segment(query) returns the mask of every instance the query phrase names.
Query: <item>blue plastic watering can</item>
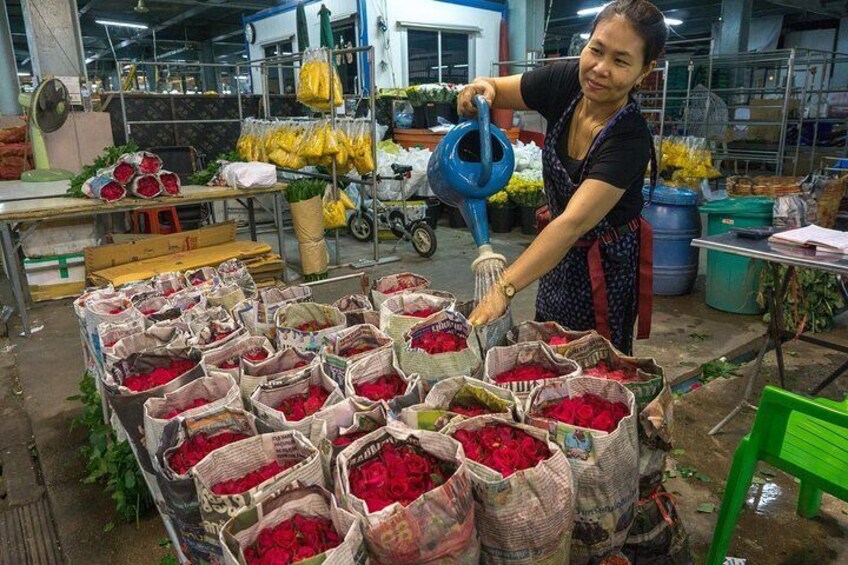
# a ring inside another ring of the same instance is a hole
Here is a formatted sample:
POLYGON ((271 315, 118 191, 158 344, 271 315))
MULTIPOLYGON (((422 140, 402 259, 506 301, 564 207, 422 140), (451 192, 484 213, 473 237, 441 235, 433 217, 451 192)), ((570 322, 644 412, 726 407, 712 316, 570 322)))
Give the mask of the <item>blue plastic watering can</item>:
POLYGON ((428 164, 428 180, 431 188, 438 198, 447 204, 459 208, 472 233, 478 247, 490 244, 486 206, 486 198, 504 189, 513 173, 515 160, 512 145, 502 130, 491 124, 489 106, 484 97, 477 95, 474 100, 478 110, 478 119, 464 121, 448 132, 432 154, 428 164))

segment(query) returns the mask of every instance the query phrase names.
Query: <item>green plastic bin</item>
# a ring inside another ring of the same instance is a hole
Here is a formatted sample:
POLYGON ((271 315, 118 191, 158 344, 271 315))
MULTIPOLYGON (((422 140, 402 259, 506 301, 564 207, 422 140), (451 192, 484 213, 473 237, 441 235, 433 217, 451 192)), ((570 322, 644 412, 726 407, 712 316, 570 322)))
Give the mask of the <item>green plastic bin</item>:
MULTIPOLYGON (((728 253, 716 251, 707 251, 706 302, 710 307, 726 312, 744 314, 760 314, 763 310, 756 301, 763 262, 728 253)), ((708 216, 707 231, 709 236, 725 233, 735 228, 765 227, 772 225, 773 211, 773 199, 747 196, 746 198, 730 198, 708 202, 700 207, 700 211, 708 216)))

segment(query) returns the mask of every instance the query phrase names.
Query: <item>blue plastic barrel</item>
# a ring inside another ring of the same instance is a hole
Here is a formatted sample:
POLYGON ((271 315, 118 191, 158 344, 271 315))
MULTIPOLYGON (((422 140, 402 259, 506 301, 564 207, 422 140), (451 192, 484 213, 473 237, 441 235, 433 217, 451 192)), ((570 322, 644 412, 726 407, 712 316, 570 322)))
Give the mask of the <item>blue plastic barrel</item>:
MULTIPOLYGON (((691 241, 701 235, 701 222, 697 202, 698 194, 692 191, 659 185, 654 190, 651 203, 643 210, 642 215, 653 227, 653 291, 655 295, 674 296, 688 294, 692 289, 698 273, 699 254, 698 249, 691 247, 691 241)), ((650 187, 646 185, 643 189, 643 195, 647 203, 650 187)))

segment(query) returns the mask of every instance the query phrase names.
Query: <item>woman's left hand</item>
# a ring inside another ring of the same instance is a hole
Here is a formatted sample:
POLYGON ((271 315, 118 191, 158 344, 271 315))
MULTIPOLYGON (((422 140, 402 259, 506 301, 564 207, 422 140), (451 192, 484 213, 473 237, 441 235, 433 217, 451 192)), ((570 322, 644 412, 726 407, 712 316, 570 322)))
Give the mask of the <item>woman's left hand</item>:
POLYGON ((474 325, 484 325, 493 321, 504 315, 507 309, 509 302, 503 292, 498 287, 491 287, 478 304, 469 317, 469 321, 474 325))

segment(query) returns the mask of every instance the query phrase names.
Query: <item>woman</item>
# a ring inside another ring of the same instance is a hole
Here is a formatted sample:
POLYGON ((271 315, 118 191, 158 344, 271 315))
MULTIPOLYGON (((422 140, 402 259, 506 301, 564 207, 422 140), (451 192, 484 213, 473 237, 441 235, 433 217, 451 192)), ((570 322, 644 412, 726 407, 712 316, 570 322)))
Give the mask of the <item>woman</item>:
POLYGON ((503 315, 512 296, 540 278, 536 304, 537 321, 553 320, 572 330, 596 329, 624 353, 632 353, 633 328, 637 317, 637 307, 641 307, 639 337, 647 337, 650 325, 650 226, 641 220, 643 177, 654 150, 651 136, 632 94, 650 73, 663 50, 669 32, 662 13, 647 0, 615 0, 596 16, 588 42, 578 60, 544 66, 521 75, 499 78, 478 78, 460 93, 458 104, 461 115, 475 115, 473 96, 482 94, 493 108, 540 111, 549 124, 543 150, 543 175, 547 201, 553 218, 524 253, 505 271, 502 280, 484 296, 470 317, 471 323, 482 324, 503 315))

